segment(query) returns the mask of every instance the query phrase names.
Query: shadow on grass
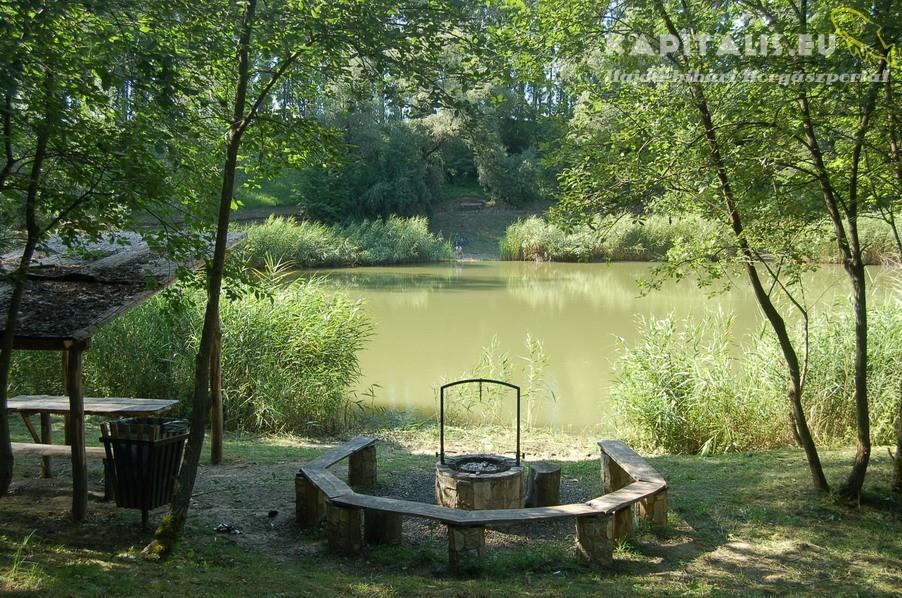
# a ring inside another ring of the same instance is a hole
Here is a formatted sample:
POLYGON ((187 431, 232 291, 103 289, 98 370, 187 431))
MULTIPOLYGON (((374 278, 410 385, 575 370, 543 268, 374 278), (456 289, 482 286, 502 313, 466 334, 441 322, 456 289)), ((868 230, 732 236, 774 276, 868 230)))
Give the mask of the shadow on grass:
MULTIPOLYGON (((876 457, 868 478, 868 498, 858 510, 845 508, 812 491, 801 452, 787 450, 711 457, 668 456, 648 459, 670 483, 670 522, 662 531, 639 524, 632 538, 616 551, 614 566, 600 571, 578 564, 574 548, 575 524, 563 519, 544 530, 538 525, 508 527, 488 534, 485 572, 472 588, 488 591, 579 592, 583 591, 672 592, 723 590, 750 592, 887 592, 902 586, 899 545, 900 517, 897 503, 889 500, 889 462, 876 457)), ((397 547, 370 547, 357 557, 336 557, 322 553, 322 534, 299 533, 293 526, 289 507, 283 525, 260 533, 274 536, 251 545, 246 535, 233 539, 210 533, 204 520, 186 538, 176 564, 161 569, 127 561, 116 555, 139 550, 151 535, 141 531, 138 511, 117 511, 112 504, 91 500, 88 522, 76 525, 69 520, 70 488, 65 471, 55 480, 30 479, 39 470, 36 459, 16 482, 16 493, 4 499, 0 519, 2 560, 11 560, 17 542, 35 529, 35 540, 47 548, 33 559, 61 581, 66 576, 61 569, 75 562, 100 585, 112 583, 101 576, 136 567, 160 580, 173 573, 172 567, 186 567, 192 575, 227 578, 236 567, 249 585, 284 590, 277 583, 328 583, 344 589, 361 584, 400 588, 399 594, 429 586, 433 593, 452 591, 454 582, 446 572, 446 548, 443 525, 405 525, 405 544, 397 547), (270 580, 273 570, 286 573, 286 581, 270 580), (299 546, 289 559, 274 552, 299 546)), ((380 444, 378 494, 432 502, 433 455, 410 453, 401 443, 387 442, 380 444)), ((247 473, 222 495, 206 495, 204 499, 221 503, 247 490, 247 479, 273 477, 273 487, 289 494, 293 464, 327 449, 286 447, 282 461, 274 464, 270 450, 260 452, 263 461, 248 468, 244 447, 232 447, 236 468, 247 473)), ((578 495, 566 502, 579 502, 600 493, 599 460, 562 461, 564 479, 578 495)), ((824 451, 823 458, 830 479, 839 480, 848 469, 850 451, 824 451)), ((259 511, 259 501, 234 510, 259 511)), ((99 465, 92 464, 91 480, 100 478, 99 465)), ((232 475, 227 467, 216 470, 220 476, 232 475)), ((344 477, 344 465, 335 466, 335 473, 344 477)))

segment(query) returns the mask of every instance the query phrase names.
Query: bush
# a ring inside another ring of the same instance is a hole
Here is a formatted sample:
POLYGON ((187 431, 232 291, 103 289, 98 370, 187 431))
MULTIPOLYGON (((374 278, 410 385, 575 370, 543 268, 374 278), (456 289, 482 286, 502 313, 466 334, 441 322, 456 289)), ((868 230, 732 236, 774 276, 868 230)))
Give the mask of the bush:
MULTIPOLYGON (((882 264, 887 265, 897 263, 900 257, 891 226, 882 220, 871 218, 863 218, 858 221, 859 236, 862 246, 863 260, 865 264, 877 265, 882 264)), ((831 225, 824 223, 821 227, 821 239, 817 244, 815 250, 818 261, 826 263, 841 263, 841 260, 831 225)))
MULTIPOLYGON (((510 225, 500 243, 501 258, 507 260, 579 262, 598 261, 661 261, 679 238, 703 237, 712 238, 720 234, 716 223, 692 217, 669 219, 662 216, 650 215, 639 222, 631 218, 622 218, 612 226, 597 222, 594 228, 584 225, 567 232, 539 217, 532 216, 510 225)), ((891 228, 885 222, 872 219, 862 219, 860 229, 865 264, 890 264, 899 258, 891 228)), ((817 262, 832 263, 838 262, 836 243, 831 237, 832 229, 825 224, 821 228, 813 252, 817 262)))
MULTIPOLYGON (((619 362, 612 395, 632 441, 648 449, 676 453, 701 453, 764 449, 787 445, 792 441, 789 426, 785 371, 777 343, 769 329, 739 346, 733 337, 730 317, 709 317, 702 323, 691 320, 641 320, 641 342, 628 348, 619 362)), ((810 368, 803 401, 816 442, 830 444, 852 442, 856 433, 853 393, 854 385, 852 318, 847 308, 812 321, 810 368)), ((869 343, 869 398, 873 440, 879 444, 895 443, 894 426, 902 376, 902 312, 897 304, 887 303, 871 309, 869 343)))
POLYGON ((290 219, 270 216, 264 224, 252 225, 246 228, 247 239, 234 254, 233 259, 245 261, 257 268, 265 267, 267 256, 274 262, 289 263, 297 267, 334 267, 352 265, 358 263, 360 251, 356 244, 346 237, 335 227, 313 222, 297 222, 290 219))
POLYGON ((588 226, 582 226, 567 232, 539 217, 533 216, 514 223, 508 228, 500 243, 501 258, 508 260, 527 260, 581 262, 610 260, 615 261, 650 261, 663 259, 678 238, 696 235, 701 231, 712 231, 715 226, 700 219, 690 218, 670 221, 666 218, 658 216, 649 216, 641 222, 626 218, 621 219, 612 226, 599 223, 594 230, 588 226))
POLYGON ((392 217, 386 220, 365 221, 344 227, 340 232, 361 250, 358 262, 363 265, 419 263, 440 261, 451 257, 451 248, 449 243, 428 230, 428 221, 422 217, 406 218, 392 217))
POLYGON ((297 222, 283 218, 271 217, 263 224, 250 226, 247 230, 247 239, 233 259, 245 260, 258 269, 264 267, 267 261, 287 263, 303 268, 435 262, 450 258, 451 250, 449 243, 429 231, 426 219, 421 217, 407 218, 391 217, 385 220, 365 221, 340 227, 310 222, 297 222))
POLYGON ((542 194, 544 172, 539 162, 539 157, 534 148, 528 148, 520 153, 508 153, 502 146, 493 146, 476 153, 476 162, 479 183, 492 197, 514 206, 522 206, 540 199, 542 194))
MULTIPOLYGON (((317 281, 295 281, 264 296, 246 294, 223 304, 223 400, 227 427, 259 432, 304 431, 333 431, 343 426, 353 405, 348 392, 358 377, 357 354, 372 328, 359 304, 342 295, 320 289, 317 281)), ((204 303, 203 292, 181 290, 156 297, 137 310, 112 322, 95 337, 91 350, 86 353, 84 374, 86 393, 98 396, 131 396, 180 400, 182 414, 190 412, 194 370, 193 362, 198 343, 204 303)), ((59 392, 59 363, 56 356, 34 352, 18 352, 13 367, 13 393, 59 392)))

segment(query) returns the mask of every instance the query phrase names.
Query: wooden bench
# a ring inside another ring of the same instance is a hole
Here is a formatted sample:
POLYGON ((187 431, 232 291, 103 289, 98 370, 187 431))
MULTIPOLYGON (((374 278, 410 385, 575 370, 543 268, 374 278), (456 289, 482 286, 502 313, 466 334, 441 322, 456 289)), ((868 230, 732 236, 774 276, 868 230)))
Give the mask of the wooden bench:
POLYGON ((302 527, 311 527, 327 520, 329 549, 339 552, 354 553, 365 544, 398 543, 401 538, 401 516, 410 516, 438 521, 448 526, 449 564, 454 573, 478 569, 484 548, 484 528, 493 526, 569 517, 576 518, 577 547, 581 556, 589 563, 607 565, 612 562, 613 544, 630 533, 636 514, 658 524, 666 524, 667 482, 638 455, 620 441, 599 441, 605 494, 584 503, 529 508, 468 511, 408 500, 359 494, 351 488, 364 482, 369 489, 375 485, 375 439, 361 435, 301 466, 296 478, 297 520, 302 527), (349 457, 349 486, 325 469, 349 457))
MULTIPOLYGON (((29 443, 11 442, 11 445, 13 454, 17 454, 38 456, 43 458, 56 457, 71 458, 71 446, 65 445, 57 445, 37 443, 29 443)), ((84 447, 85 457, 89 459, 102 459, 104 466, 104 500, 109 500, 112 495, 112 488, 110 485, 111 473, 108 468, 105 449, 101 447, 84 447)))
MULTIPOLYGON (((11 442, 13 454, 19 454, 32 455, 44 457, 69 457, 71 454, 71 447, 67 445, 57 445, 34 443, 27 443, 11 442)), ((85 447, 85 454, 87 458, 104 459, 106 456, 104 447, 85 447)))

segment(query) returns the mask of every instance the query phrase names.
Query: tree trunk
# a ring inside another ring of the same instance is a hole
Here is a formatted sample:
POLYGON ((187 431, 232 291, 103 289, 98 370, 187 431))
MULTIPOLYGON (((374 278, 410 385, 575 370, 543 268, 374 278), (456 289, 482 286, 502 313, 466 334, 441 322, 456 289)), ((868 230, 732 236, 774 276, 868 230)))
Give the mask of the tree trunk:
POLYGON ((855 397, 858 446, 852 468, 846 480, 838 490, 839 496, 845 500, 857 502, 862 489, 869 461, 871 446, 867 389, 867 311, 864 267, 859 261, 850 273, 852 278, 855 321, 855 397))
POLYGON ((256 0, 247 0, 240 27, 240 37, 237 50, 238 66, 237 87, 234 99, 233 116, 227 140, 226 152, 213 258, 208 271, 208 297, 199 349, 195 364, 195 378, 190 433, 170 510, 161 522, 155 533, 154 539, 144 550, 144 556, 154 558, 165 558, 170 555, 177 543, 186 521, 203 446, 207 416, 210 406, 210 376, 211 354, 220 316, 219 306, 226 253, 231 204, 233 199, 239 148, 246 123, 245 118, 246 99, 249 76, 249 48, 253 27, 256 0))
MULTIPOLYGON (((850 171, 848 197, 843 209, 845 213, 845 226, 840 211, 840 203, 822 154, 811 114, 809 100, 804 90, 799 94, 798 103, 806 138, 806 146, 811 156, 824 203, 834 228, 838 248, 853 289, 853 311, 855 315, 855 400, 858 444, 855 459, 848 477, 838 490, 838 496, 845 501, 858 502, 868 466, 871 449, 869 426, 869 410, 867 394, 867 323, 866 280, 857 225, 858 213, 858 178, 860 162, 865 139, 875 107, 880 85, 874 82, 868 91, 854 138, 850 171)), ((876 73, 878 80, 888 66, 885 58, 880 61, 876 73)))
MULTIPOLYGON (((801 400, 802 394, 801 373, 798 356, 787 331, 785 322, 764 287, 754 263, 756 258, 745 237, 745 233, 738 207, 709 106, 702 85, 697 82, 691 82, 690 87, 693 99, 699 112, 712 163, 715 169, 725 202, 725 212, 740 251, 746 262, 746 272, 758 302, 778 339, 787 369, 789 381, 788 391, 794 435, 798 438, 805 452, 814 485, 819 491, 829 491, 829 485, 824 474, 815 442, 810 432, 801 400)), ((682 39, 662 2, 658 0, 655 5, 669 33, 677 38, 682 39)))
POLYGON ((894 475, 892 488, 894 493, 898 494, 902 494, 902 382, 900 382, 899 395, 897 404, 896 429, 897 444, 894 459, 894 475))
POLYGON ((19 310, 27 281, 26 274, 35 249, 35 243, 28 242, 26 246, 15 274, 16 278, 5 321, 5 331, 0 348, 0 498, 5 495, 11 483, 13 475, 14 458, 12 453, 7 404, 12 351, 19 310))
POLYGON ((39 131, 25 201, 25 210, 27 237, 25 246, 17 269, 14 274, 15 280, 5 321, 5 331, 0 344, 0 497, 5 496, 12 480, 14 460, 12 452, 7 407, 11 361, 19 311, 27 283, 27 274, 40 234, 36 219, 36 205, 41 173, 49 139, 49 128, 43 127, 39 131))

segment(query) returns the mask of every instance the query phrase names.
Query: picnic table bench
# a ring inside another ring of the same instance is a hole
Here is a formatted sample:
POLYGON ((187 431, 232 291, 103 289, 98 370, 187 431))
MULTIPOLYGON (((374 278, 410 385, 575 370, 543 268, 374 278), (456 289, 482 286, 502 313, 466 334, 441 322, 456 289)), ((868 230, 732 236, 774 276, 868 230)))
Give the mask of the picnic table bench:
MULTIPOLYGON (((68 422, 70 411, 69 397, 45 395, 21 395, 8 399, 7 410, 12 413, 19 413, 34 442, 30 443, 11 442, 13 454, 37 455, 42 457, 42 477, 51 477, 51 457, 65 457, 73 455, 73 449, 68 439, 68 422), (50 415, 64 415, 67 423, 66 429, 67 442, 63 445, 54 445, 50 415), (40 414, 40 435, 30 419, 33 414, 40 414)), ((92 415, 114 417, 148 417, 162 414, 176 406, 179 401, 136 398, 84 398, 83 411, 84 415, 92 415)), ((84 458, 105 459, 106 455, 104 448, 84 446, 84 458)))

